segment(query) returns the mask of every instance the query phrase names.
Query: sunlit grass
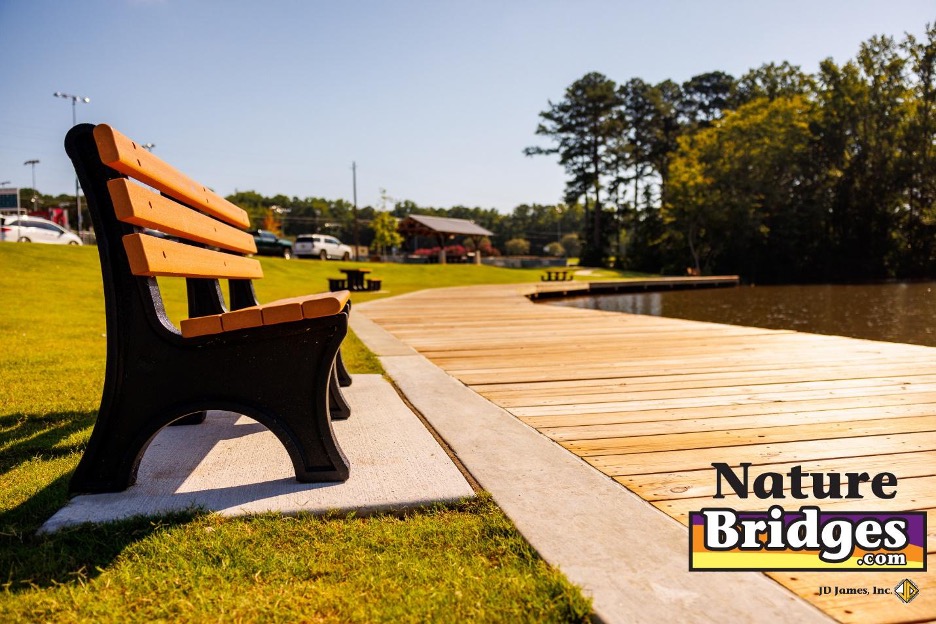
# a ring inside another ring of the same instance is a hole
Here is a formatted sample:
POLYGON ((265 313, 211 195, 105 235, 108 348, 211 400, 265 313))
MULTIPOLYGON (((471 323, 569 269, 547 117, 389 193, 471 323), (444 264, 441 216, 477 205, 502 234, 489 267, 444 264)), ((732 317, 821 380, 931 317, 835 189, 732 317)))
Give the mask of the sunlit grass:
MULTIPOLYGON (((231 519, 195 512, 73 528, 48 536, 36 535, 37 528, 67 501, 67 482, 88 439, 102 390, 106 348, 103 293, 96 249, 0 243, 0 429, 0 622, 248 621, 450 621, 582 621, 588 616, 589 604, 563 576, 539 559, 489 497, 410 513, 403 517, 284 517, 270 515, 231 519)), ((388 293, 355 295, 355 301, 433 286, 536 281, 540 272, 465 266, 374 265, 388 293)), ((323 290, 339 263, 261 259, 267 277, 256 285, 261 301, 323 290)), ((381 372, 378 360, 351 334, 342 348, 351 372, 381 372)), ((180 319, 185 307, 181 286, 167 284, 165 299, 171 318, 180 319)))

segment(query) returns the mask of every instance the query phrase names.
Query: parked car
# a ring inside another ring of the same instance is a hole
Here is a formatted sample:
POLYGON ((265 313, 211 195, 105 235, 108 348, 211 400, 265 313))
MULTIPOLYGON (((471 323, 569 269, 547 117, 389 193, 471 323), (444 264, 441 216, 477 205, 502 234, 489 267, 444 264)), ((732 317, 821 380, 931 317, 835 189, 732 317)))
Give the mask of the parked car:
POLYGON ((258 229, 249 231, 254 237, 257 249, 257 255, 261 255, 280 256, 287 259, 293 258, 293 243, 286 239, 278 237, 273 233, 266 230, 258 229))
POLYGON ((303 234, 296 237, 295 251, 295 255, 300 258, 305 257, 317 257, 323 260, 331 259, 350 260, 352 256, 352 248, 342 243, 334 237, 320 234, 303 234))
POLYGON ((75 233, 47 219, 29 216, 9 216, 0 218, 0 241, 49 243, 54 244, 81 245, 82 241, 75 233))

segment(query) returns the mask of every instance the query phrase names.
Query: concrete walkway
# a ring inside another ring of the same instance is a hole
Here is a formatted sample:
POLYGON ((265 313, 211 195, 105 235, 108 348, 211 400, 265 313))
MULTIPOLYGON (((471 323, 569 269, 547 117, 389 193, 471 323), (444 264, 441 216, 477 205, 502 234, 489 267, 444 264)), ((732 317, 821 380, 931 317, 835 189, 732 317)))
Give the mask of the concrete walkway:
POLYGON ((834 621, 798 597, 759 573, 688 573, 688 541, 685 528, 502 409, 485 400, 367 318, 367 310, 381 301, 356 305, 351 321, 354 331, 377 356, 398 387, 449 446, 480 485, 489 492, 539 554, 592 597, 596 614, 603 622, 686 622, 751 623, 755 622, 798 623, 834 621))
POLYGON ((412 508, 435 502, 453 501, 475 494, 465 478, 420 421, 404 403, 391 385, 380 375, 354 375, 352 386, 342 390, 353 412, 349 420, 332 422, 336 438, 351 463, 351 476, 346 482, 313 484, 297 483, 288 454, 271 431, 249 418, 225 412, 211 412, 203 425, 186 427, 168 427, 159 432, 147 450, 140 465, 137 483, 123 492, 76 496, 44 524, 40 531, 47 532, 85 522, 105 522, 137 515, 161 514, 196 507, 230 516, 271 511, 281 513, 366 512, 412 508))

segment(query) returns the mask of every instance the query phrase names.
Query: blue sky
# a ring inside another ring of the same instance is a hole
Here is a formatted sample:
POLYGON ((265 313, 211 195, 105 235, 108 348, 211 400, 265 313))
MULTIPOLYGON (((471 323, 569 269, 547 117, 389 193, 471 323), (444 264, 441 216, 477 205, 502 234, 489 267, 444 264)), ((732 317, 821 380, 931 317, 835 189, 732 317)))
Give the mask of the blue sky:
POLYGON ((764 63, 789 61, 812 73, 824 57, 846 62, 871 35, 919 34, 936 16, 933 0, 638 1, 582 0, 419 1, 229 0, 0 0, 0 181, 30 187, 32 170, 22 162, 37 158, 36 182, 42 193, 73 193, 75 177, 61 145, 71 121, 71 103, 51 95, 58 91, 89 97, 92 103, 78 105, 78 122, 109 123, 137 141, 156 143, 155 153, 223 195, 239 190, 304 197, 352 198, 351 161, 358 162, 358 205, 379 205, 381 187, 392 197, 443 208, 459 204, 508 211, 521 202, 556 203, 561 197, 565 175, 553 157, 523 157, 522 148, 544 142, 534 134, 540 112, 571 83, 589 71, 598 71, 621 83, 635 76, 654 83, 669 78, 681 82, 699 73, 720 69, 737 76, 764 63))

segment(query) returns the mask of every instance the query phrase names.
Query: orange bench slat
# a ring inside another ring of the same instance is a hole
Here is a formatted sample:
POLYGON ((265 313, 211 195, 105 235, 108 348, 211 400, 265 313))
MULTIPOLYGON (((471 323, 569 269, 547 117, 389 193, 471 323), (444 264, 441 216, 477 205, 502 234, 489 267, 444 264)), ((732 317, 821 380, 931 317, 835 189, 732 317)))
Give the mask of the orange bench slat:
POLYGON ((139 233, 124 236, 123 240, 132 272, 136 276, 162 276, 219 279, 258 279, 263 277, 261 265, 256 259, 205 249, 139 233))
POLYGON ((281 323, 334 315, 342 311, 350 298, 350 291, 337 291, 339 292, 322 293, 280 300, 261 305, 215 315, 185 319, 180 324, 183 336, 188 338, 281 323))
POLYGON ((95 127, 93 133, 101 160, 106 165, 124 174, 134 178, 202 211, 228 223, 245 229, 249 227, 249 218, 246 212, 174 168, 107 124, 100 124, 95 127))
POLYGON ((151 191, 124 178, 119 178, 108 181, 108 187, 116 215, 121 221, 142 227, 152 228, 177 237, 242 253, 256 253, 256 245, 253 236, 151 191))

